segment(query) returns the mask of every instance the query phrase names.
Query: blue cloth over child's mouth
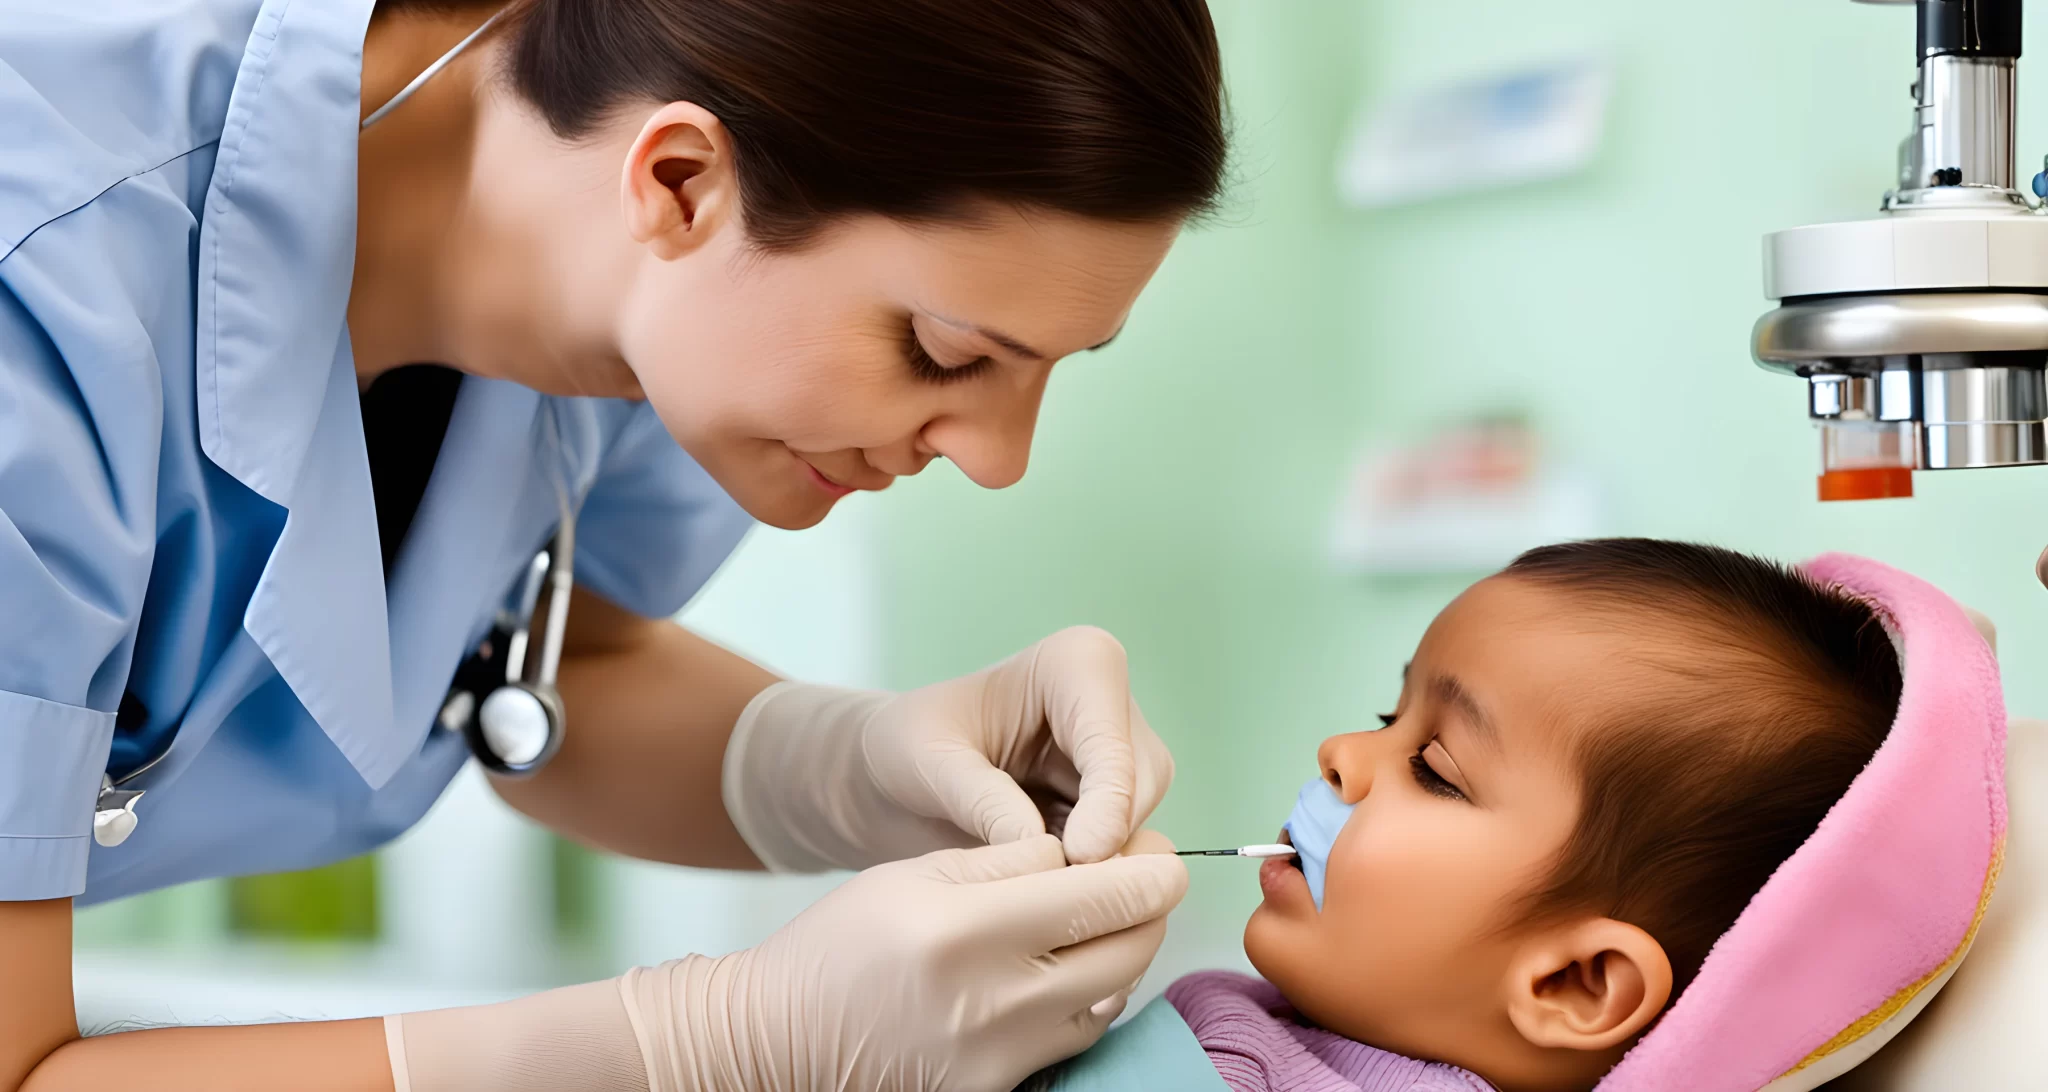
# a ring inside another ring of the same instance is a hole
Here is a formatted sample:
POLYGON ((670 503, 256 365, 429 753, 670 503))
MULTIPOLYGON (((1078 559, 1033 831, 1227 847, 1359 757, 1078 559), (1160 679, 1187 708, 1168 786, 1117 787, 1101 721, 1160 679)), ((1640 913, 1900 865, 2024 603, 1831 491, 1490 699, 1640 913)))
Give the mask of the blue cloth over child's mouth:
POLYGON ((1355 807, 1343 801, 1328 783, 1319 778, 1307 783, 1301 790, 1285 828, 1296 851, 1299 864, 1305 876, 1316 907, 1320 911, 1323 904, 1327 860, 1334 842, 1355 807))

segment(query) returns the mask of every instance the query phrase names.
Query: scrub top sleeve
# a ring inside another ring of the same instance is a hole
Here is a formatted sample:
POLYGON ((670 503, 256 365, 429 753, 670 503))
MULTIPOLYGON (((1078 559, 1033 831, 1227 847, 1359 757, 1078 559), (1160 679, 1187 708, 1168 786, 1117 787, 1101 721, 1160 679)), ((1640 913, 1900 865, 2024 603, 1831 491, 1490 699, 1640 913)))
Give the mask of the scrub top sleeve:
POLYGON ((636 404, 608 450, 577 520, 576 581, 608 600, 646 618, 676 615, 732 552, 753 522, 670 436, 650 405, 636 404))
POLYGON ((161 426, 161 390, 154 373, 145 383, 110 362, 74 375, 55 343, 10 287, 0 264, 0 902, 70 897, 84 891, 94 803, 109 752, 153 556, 156 452, 161 426))

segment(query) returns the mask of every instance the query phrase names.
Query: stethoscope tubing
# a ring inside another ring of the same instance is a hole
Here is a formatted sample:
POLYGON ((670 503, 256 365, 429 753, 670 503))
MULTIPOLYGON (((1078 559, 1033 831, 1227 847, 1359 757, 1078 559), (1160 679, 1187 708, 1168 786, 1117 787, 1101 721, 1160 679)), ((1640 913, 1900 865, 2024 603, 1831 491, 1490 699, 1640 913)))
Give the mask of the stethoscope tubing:
POLYGON ((362 120, 359 131, 368 129, 381 121, 410 98, 429 81, 488 31, 510 9, 502 9, 489 17, 470 34, 437 59, 380 107, 362 120))

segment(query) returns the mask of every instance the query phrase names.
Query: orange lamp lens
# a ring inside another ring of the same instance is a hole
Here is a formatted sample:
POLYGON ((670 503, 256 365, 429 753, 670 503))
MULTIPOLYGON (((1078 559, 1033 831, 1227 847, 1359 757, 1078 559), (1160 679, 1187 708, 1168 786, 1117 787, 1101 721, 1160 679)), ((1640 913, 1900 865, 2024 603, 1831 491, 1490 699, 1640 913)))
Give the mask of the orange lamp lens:
POLYGON ((1904 467, 1863 467, 1857 468, 1828 470, 1818 477, 1818 494, 1821 501, 1841 501, 1913 497, 1912 469, 1904 467))

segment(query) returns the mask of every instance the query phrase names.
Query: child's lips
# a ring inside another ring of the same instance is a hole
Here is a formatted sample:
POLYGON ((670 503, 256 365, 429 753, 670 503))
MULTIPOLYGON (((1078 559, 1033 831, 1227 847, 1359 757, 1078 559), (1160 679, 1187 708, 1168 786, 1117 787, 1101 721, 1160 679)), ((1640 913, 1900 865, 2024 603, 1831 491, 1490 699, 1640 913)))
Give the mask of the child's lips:
POLYGON ((1267 901, 1277 907, 1302 906, 1313 908, 1313 902, 1304 873, 1293 862, 1293 858, 1269 858, 1262 863, 1259 872, 1260 885, 1267 901))

